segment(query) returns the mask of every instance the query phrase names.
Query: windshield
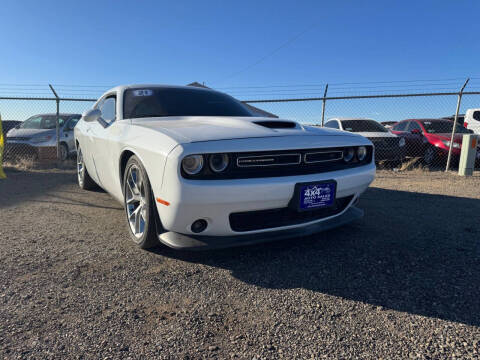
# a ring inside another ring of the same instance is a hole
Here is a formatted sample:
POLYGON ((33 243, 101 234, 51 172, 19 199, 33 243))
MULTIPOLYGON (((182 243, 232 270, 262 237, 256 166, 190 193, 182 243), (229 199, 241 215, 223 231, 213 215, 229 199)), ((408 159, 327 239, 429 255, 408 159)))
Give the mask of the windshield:
MULTIPOLYGON (((426 132, 431 134, 440 133, 451 133, 453 128, 453 122, 448 120, 444 120, 446 121, 423 121, 422 124, 425 129, 426 132)), ((455 131, 457 133, 471 133, 466 128, 461 125, 457 124, 455 131)))
MULTIPOLYGON (((36 115, 24 121, 20 126, 20 128, 27 129, 52 129, 56 128, 56 115, 36 115)), ((59 124, 61 128, 65 121, 62 117, 59 117, 59 124)))
POLYGON ((384 126, 377 122, 373 120, 342 120, 342 125, 344 130, 352 132, 389 132, 384 126))
POLYGON ((124 118, 162 117, 169 116, 232 116, 249 117, 253 116, 244 105, 230 96, 212 91, 207 91, 202 89, 168 88, 151 88, 147 89, 130 89, 125 91, 124 98, 124 118))

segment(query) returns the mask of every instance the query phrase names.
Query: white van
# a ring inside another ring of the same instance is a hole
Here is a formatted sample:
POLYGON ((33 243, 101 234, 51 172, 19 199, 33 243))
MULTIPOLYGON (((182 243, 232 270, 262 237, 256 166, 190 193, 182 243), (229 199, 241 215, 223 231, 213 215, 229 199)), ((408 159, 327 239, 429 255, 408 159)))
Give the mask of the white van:
POLYGON ((466 112, 464 122, 464 126, 468 129, 472 130, 475 134, 480 134, 480 108, 475 108, 477 109, 468 109, 466 112))

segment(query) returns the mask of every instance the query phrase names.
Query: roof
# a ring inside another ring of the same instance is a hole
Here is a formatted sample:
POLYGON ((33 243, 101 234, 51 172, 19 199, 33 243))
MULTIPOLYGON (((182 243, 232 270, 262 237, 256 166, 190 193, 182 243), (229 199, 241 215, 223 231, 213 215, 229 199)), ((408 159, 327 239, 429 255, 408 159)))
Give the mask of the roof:
POLYGON ((336 117, 328 119, 328 121, 333 120, 345 121, 348 120, 362 120, 375 121, 375 120, 367 118, 359 118, 341 117, 336 117))
MULTIPOLYGON (((247 103, 242 103, 255 115, 261 116, 263 117, 267 117, 278 118, 278 116, 264 110, 251 105, 247 103)), ((197 87, 207 89, 212 89, 202 84, 201 84, 195 81, 195 82, 188 84, 187 86, 197 87)))

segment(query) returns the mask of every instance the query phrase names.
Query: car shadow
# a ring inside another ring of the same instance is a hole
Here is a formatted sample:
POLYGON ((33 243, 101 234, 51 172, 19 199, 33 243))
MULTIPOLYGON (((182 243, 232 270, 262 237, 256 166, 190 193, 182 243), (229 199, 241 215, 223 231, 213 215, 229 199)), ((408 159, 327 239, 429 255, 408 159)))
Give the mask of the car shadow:
POLYGON ((393 310, 480 326, 480 227, 478 221, 480 210, 480 200, 467 198, 370 188, 363 197, 360 206, 366 210, 365 218, 350 225, 313 236, 254 246, 202 252, 180 252, 162 247, 152 250, 159 254, 184 261, 204 264, 229 270, 232 276, 243 282, 264 288, 277 289, 287 289, 302 288, 393 310))

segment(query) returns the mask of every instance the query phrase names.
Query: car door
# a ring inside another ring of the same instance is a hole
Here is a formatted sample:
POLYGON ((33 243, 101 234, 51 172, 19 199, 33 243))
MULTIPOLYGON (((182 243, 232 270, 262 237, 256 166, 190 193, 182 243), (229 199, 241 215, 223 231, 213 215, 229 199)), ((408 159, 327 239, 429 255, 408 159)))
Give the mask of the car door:
POLYGON ((407 149, 409 149, 410 156, 418 157, 419 156, 423 156, 425 149, 426 140, 423 134, 423 130, 417 121, 410 121, 407 127, 406 138, 405 136, 406 141, 407 149))
POLYGON ((112 94, 107 96, 98 104, 97 108, 102 112, 101 118, 97 121, 92 123, 88 131, 92 139, 91 153, 95 168, 101 185, 105 190, 110 191, 114 185, 114 176, 118 176, 118 171, 117 164, 114 160, 112 154, 112 144, 117 143, 119 132, 117 125, 117 101, 116 94, 112 94))

